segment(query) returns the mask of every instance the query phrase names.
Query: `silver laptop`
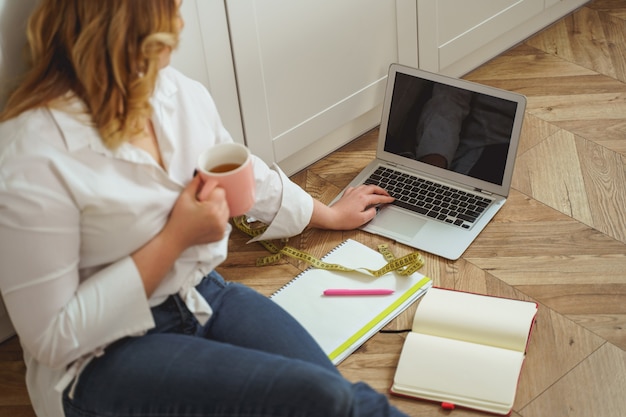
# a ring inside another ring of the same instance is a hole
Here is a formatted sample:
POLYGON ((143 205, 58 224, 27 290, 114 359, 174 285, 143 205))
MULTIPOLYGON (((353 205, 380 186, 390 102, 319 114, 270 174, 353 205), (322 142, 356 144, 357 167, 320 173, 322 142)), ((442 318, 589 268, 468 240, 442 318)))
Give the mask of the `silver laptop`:
POLYGON ((504 204, 508 196, 526 103, 523 95, 483 85, 399 65, 393 63, 390 67, 383 108, 376 157, 348 186, 354 186, 364 183, 373 183, 385 188, 397 201, 380 208, 376 217, 361 229, 387 237, 418 249, 453 260, 458 259, 504 204))

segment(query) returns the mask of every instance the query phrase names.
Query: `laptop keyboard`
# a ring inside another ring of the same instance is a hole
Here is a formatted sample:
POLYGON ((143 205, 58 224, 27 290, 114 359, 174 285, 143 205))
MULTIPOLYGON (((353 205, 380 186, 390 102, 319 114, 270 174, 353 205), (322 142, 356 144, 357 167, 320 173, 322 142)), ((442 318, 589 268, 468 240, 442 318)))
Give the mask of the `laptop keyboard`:
POLYGON ((376 171, 366 180, 364 184, 375 184, 385 189, 390 195, 396 199, 392 204, 446 223, 468 229, 493 200, 457 189, 402 172, 385 167, 378 167, 376 171))

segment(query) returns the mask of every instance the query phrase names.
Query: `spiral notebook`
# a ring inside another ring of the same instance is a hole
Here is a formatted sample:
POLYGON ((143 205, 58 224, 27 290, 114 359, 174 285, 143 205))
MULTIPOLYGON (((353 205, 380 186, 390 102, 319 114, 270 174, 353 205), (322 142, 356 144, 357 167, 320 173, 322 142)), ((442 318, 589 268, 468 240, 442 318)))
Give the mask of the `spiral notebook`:
MULTIPOLYGON (((390 272, 378 278, 358 272, 340 272, 310 267, 304 271, 270 297, 301 323, 321 346, 334 364, 338 364, 420 297, 432 286, 432 281, 418 272, 408 276, 402 276, 395 272, 390 272), (333 288, 352 289, 391 289, 395 292, 389 295, 323 296, 324 290, 333 288)), ((366 268, 375 270, 384 266, 387 262, 381 253, 355 240, 347 239, 321 259, 326 262, 340 264, 349 268, 366 268)))

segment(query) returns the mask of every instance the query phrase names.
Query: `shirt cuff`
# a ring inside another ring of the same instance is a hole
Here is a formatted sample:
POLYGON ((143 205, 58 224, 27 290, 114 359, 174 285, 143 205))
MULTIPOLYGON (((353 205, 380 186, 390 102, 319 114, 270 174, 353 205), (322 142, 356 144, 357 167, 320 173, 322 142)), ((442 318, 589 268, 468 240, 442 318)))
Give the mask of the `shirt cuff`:
POLYGON ((249 242, 254 242, 262 240, 269 240, 294 236, 302 232, 309 225, 313 211, 313 199, 309 194, 296 184, 289 179, 275 163, 273 168, 279 175, 280 180, 282 184, 282 195, 280 208, 264 233, 251 239, 249 242))
POLYGON ((87 299, 97 297, 109 311, 116 311, 112 314, 104 313, 100 314, 96 313, 95 321, 108 330, 103 330, 104 334, 108 334, 110 339, 106 342, 116 341, 120 337, 141 335, 155 326, 151 310, 139 272, 132 258, 128 256, 118 261, 101 271, 93 275, 84 285, 96 284, 96 288, 92 288, 87 299), (94 279, 100 273, 107 274, 107 281, 94 279), (125 317, 123 325, 118 321, 121 314, 125 317))

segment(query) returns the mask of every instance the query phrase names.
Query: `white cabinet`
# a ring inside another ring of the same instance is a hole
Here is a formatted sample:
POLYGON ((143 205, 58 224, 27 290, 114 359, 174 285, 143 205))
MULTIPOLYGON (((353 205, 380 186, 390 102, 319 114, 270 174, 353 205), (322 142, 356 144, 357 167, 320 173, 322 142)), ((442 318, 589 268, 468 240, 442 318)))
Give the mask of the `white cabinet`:
POLYGON ((269 162, 278 162, 288 174, 297 171, 379 123, 380 119, 379 106, 383 98, 387 71, 390 64, 402 60, 409 64, 416 64, 416 40, 408 44, 399 43, 398 30, 407 30, 397 18, 408 8, 413 14, 407 25, 415 25, 415 2, 389 0, 302 0, 298 1, 276 0, 226 0, 235 70, 243 125, 247 144, 253 152, 269 162))
POLYGON ((380 123, 380 109, 389 65, 396 61, 417 67, 416 0, 301 0, 296 2, 285 0, 191 0, 183 2, 182 14, 186 22, 179 47, 173 56, 172 65, 208 87, 215 100, 225 125, 235 140, 246 143, 254 153, 269 163, 278 162, 286 174, 292 174, 380 123))
POLYGON ((457 0, 417 0, 417 10, 419 50, 419 67, 423 69, 455 76, 461 76, 580 6, 589 0, 474 0, 461 2, 457 0))
POLYGON ((182 3, 186 24, 180 48, 174 57, 174 65, 205 84, 214 96, 226 127, 237 141, 244 142, 268 163, 277 162, 289 175, 296 172, 378 124, 388 65, 396 62, 454 76, 461 76, 587 2, 582 0, 320 0, 189 0, 182 3))
POLYGON ((182 2, 181 13, 185 21, 185 25, 178 48, 172 55, 172 65, 190 77, 202 83, 210 90, 218 108, 224 125, 236 141, 244 144, 244 137, 241 116, 239 110, 239 101, 232 58, 228 22, 224 0, 187 0, 182 2))

